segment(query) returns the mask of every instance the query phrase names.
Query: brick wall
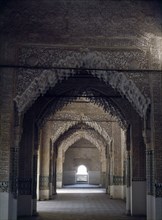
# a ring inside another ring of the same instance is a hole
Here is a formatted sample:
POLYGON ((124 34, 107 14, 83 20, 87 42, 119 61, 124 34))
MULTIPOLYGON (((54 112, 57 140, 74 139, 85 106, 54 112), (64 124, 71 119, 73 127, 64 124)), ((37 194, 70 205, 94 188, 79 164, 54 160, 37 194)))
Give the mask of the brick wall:
POLYGON ((12 147, 13 141, 13 91, 13 84, 14 76, 10 70, 6 69, 1 69, 0 76, 1 83, 0 88, 0 181, 7 181, 9 180, 10 166, 10 148, 12 147))

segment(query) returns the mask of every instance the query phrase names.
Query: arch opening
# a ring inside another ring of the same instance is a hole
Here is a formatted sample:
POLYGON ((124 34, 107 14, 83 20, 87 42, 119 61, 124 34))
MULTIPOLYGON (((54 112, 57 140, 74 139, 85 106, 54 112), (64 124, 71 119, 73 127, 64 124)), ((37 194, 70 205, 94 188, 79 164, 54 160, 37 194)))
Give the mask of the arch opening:
POLYGON ((89 180, 88 176, 89 177, 88 175, 87 168, 85 165, 79 165, 77 169, 76 176, 75 174, 75 179, 76 183, 88 183, 88 178, 89 180))
POLYGON ((84 165, 79 165, 79 167, 77 169, 77 173, 75 174, 80 175, 85 175, 83 174, 87 175, 88 174, 87 169, 88 168, 84 165))
MULTIPOLYGON (((140 117, 135 110, 134 106, 128 102, 127 98, 122 96, 123 95, 118 96, 119 92, 115 89, 111 89, 107 87, 105 82, 96 78, 96 81, 100 83, 93 86, 105 87, 105 92, 100 88, 100 93, 96 93, 94 92, 90 94, 88 93, 84 93, 84 97, 82 97, 83 93, 78 93, 77 88, 78 84, 76 85, 73 80, 73 86, 76 90, 70 90, 71 94, 70 97, 65 98, 61 96, 65 95, 69 95, 62 93, 57 94, 57 90, 55 90, 55 85, 51 91, 47 90, 45 94, 41 97, 39 96, 34 102, 32 106, 25 114, 28 115, 29 112, 36 116, 36 118, 33 118, 33 123, 43 108, 45 104, 50 103, 50 101, 56 99, 56 103, 51 110, 55 112, 60 110, 60 106, 65 106, 69 103, 77 98, 81 97, 87 100, 90 99, 89 103, 93 103, 94 104, 98 103, 104 109, 113 109, 113 116, 115 112, 116 112, 119 119, 124 120, 128 123, 133 119, 127 114, 127 110, 133 115, 140 117), (108 97, 101 97, 107 92, 111 91, 115 92, 110 95, 109 93, 108 97), (124 108, 122 104, 123 99, 125 104, 129 103, 128 107, 129 108, 124 108), (119 110, 118 107, 121 103, 120 109, 123 111, 119 111, 119 110), (120 112, 122 114, 118 114, 117 112, 120 112)), ((122 176, 117 177, 119 176, 114 176, 110 176, 110 184, 113 184, 113 188, 109 190, 112 191, 117 188, 121 188, 120 183, 122 186, 123 182, 122 176), (114 185, 117 184, 117 186, 114 185)), ((89 120, 85 124, 94 129, 100 134, 103 134, 103 130, 102 126, 95 125, 99 123, 95 120, 90 123, 89 120)), ((44 186, 46 180, 47 182, 50 181, 51 177, 42 176, 42 181, 40 184, 41 186, 42 196, 47 186, 44 186)), ((62 86, 61 90, 63 90, 64 85, 67 83, 67 87, 71 88, 71 84, 66 79, 63 85, 58 83, 57 87, 62 86)), ((93 143, 94 138, 89 135, 85 134, 81 132, 83 138, 87 137, 87 139, 93 143)), ((74 129, 74 125, 79 123, 73 123, 64 129, 63 136, 70 128, 74 129)), ((49 107, 47 104, 47 114, 41 114, 41 116, 44 120, 46 115, 50 115, 49 107)), ((74 144, 69 140, 68 142, 64 144, 65 150, 68 149, 69 145, 74 144)), ((109 137, 105 134, 103 139, 110 141, 109 137)), ((61 137, 63 133, 58 133, 57 139, 61 137)), ((62 174, 63 173, 59 173, 58 177, 61 181, 62 174)), ((88 182, 89 178, 87 176, 86 179, 81 179, 85 181, 88 182)), ((81 122, 88 118, 81 117, 81 122)), ((94 145, 99 149, 99 143, 94 145)), ((112 169, 111 171, 113 175, 115 171, 112 169)), ((76 141, 76 137, 71 140, 76 141)), ((51 120, 51 116, 47 119, 51 120)), ((105 177, 105 173, 103 173, 103 177, 105 177)), ((77 138, 81 138, 78 135, 77 138)), ((89 86, 91 82, 90 83, 86 86, 89 86)), ((41 129, 41 127, 38 128, 41 129)), ((68 138, 71 139, 71 137, 68 138)), ((43 144, 46 145, 46 143, 43 144)), ((47 190, 50 191, 50 189, 47 190)), ((87 81, 82 81, 85 82, 87 81)), ((62 131, 61 127, 60 128, 62 131)), ((52 136, 51 137, 53 140, 52 136)), ((110 156, 112 155, 107 155, 110 156)), ((48 183, 51 184, 53 183, 48 183)), ((48 199, 48 194, 47 197, 48 199)), ((112 167, 113 168, 113 164, 112 167)))
MULTIPOLYGON (((77 71, 73 70, 70 72, 66 70, 64 70, 64 72, 60 70, 60 74, 58 76, 57 70, 56 72, 48 71, 45 70, 40 76, 35 78, 31 84, 28 87, 21 95, 17 95, 14 100, 16 103, 19 114, 20 114, 26 111, 40 96, 45 94, 46 92, 52 88, 53 88, 64 81, 68 81, 69 79, 78 76, 76 77, 87 78, 87 75, 88 76, 93 79, 97 79, 118 92, 121 96, 126 98, 135 109, 142 118, 144 118, 148 108, 150 104, 150 99, 144 96, 132 80, 128 80, 126 76, 123 72, 113 71, 99 71, 94 70, 88 71, 81 68, 80 71, 77 71)), ((99 56, 98 59, 100 60, 99 56)))

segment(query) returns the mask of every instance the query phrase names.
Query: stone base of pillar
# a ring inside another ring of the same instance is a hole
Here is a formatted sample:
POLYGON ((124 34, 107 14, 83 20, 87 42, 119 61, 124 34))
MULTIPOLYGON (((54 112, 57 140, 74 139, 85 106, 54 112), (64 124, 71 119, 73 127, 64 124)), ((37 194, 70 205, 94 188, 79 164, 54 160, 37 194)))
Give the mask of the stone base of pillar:
POLYGON ((49 199, 52 199, 53 188, 52 183, 49 183, 49 199))
POLYGON ((125 190, 125 186, 121 185, 113 185, 111 186, 110 187, 110 197, 116 199, 124 199, 125 197, 125 192, 124 194, 125 190))
POLYGON ((57 181, 57 185, 56 183, 57 187, 58 188, 62 188, 62 181, 57 181))
POLYGON ((131 198, 130 200, 131 196, 131 187, 126 187, 126 215, 131 215, 131 198))
POLYGON ((110 195, 110 186, 109 186, 107 187, 106 188, 106 194, 110 195))
POLYGON ((154 220, 155 218, 155 197, 150 195, 147 195, 147 220, 154 220))
POLYGON ((53 187, 52 190, 52 196, 57 194, 57 191, 55 187, 53 187))
POLYGON ((155 219, 157 220, 161 220, 162 218, 162 198, 161 197, 159 198, 155 198, 155 219))
POLYGON ((46 190, 40 190, 39 195, 39 200, 49 200, 50 196, 49 192, 50 194, 49 189, 44 189, 46 190))
POLYGON ((131 215, 135 216, 136 215, 144 215, 145 217, 146 213, 146 181, 132 181, 131 192, 131 215))
POLYGON ((161 196, 160 198, 155 198, 155 197, 151 195, 147 195, 147 220, 161 220, 162 218, 162 200, 161 196))
POLYGON ((17 218, 17 200, 12 197, 14 196, 10 193, 6 192, 0 192, 0 219, 7 220, 16 220, 17 218))
POLYGON ((33 211, 32 215, 35 216, 39 215, 38 214, 37 211, 37 199, 33 199, 33 211))
POLYGON ((18 198, 18 216, 32 216, 33 214, 33 200, 31 195, 20 195, 18 198))

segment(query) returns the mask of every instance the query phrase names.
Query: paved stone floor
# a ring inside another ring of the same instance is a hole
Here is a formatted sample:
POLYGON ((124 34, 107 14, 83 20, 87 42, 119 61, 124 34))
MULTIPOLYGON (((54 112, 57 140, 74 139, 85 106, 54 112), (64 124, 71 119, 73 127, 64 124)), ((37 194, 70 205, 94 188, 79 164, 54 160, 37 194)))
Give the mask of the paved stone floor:
POLYGON ((120 200, 115 200, 111 199, 105 194, 105 190, 100 188, 72 188, 67 188, 61 189, 57 191, 57 194, 54 200, 46 201, 41 201, 37 203, 39 215, 38 217, 26 218, 18 218, 21 220, 59 220, 147 220, 143 217, 131 217, 125 215, 125 203, 120 200))

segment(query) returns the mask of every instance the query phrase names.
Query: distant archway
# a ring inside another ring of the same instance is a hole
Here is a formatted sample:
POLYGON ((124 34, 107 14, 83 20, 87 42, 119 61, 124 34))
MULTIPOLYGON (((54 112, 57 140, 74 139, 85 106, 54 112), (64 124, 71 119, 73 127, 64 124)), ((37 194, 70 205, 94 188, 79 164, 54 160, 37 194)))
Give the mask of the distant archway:
POLYGON ((76 177, 76 183, 88 183, 88 176, 87 167, 85 165, 81 165, 77 168, 76 177))

